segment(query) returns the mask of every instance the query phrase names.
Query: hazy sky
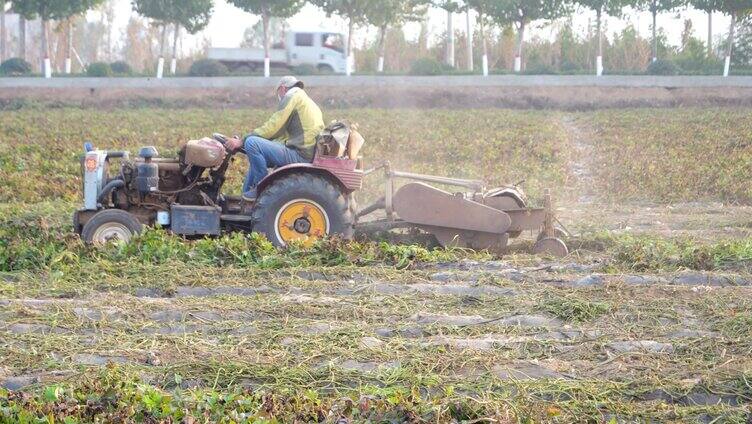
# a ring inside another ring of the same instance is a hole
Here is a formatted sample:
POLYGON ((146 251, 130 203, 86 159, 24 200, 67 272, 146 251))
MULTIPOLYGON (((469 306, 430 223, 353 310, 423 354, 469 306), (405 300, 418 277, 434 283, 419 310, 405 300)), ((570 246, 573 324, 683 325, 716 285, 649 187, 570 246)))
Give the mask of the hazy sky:
MULTIPOLYGON (((258 17, 244 12, 229 4, 224 0, 215 0, 215 7, 211 22, 205 30, 195 36, 186 37, 183 41, 184 50, 193 49, 205 38, 209 39, 212 45, 218 47, 237 47, 242 39, 245 29, 258 22, 258 17)), ((679 44, 684 19, 692 19, 696 35, 705 40, 707 32, 707 14, 695 11, 686 11, 681 13, 660 14, 658 26, 664 28, 672 44, 679 44)), ((292 27, 321 27, 337 29, 345 33, 346 27, 344 21, 335 17, 327 18, 324 13, 314 6, 306 5, 301 12, 289 20, 292 27)), ((651 14, 632 11, 628 11, 625 19, 634 24, 643 35, 649 35, 651 22, 651 14)), ((430 13, 430 30, 432 35, 440 34, 446 26, 446 12, 434 8, 430 13)), ((124 28, 132 12, 130 0, 116 0, 117 8, 117 17, 116 26, 120 29, 124 28)), ((589 19, 594 19, 595 13, 578 12, 573 22, 578 32, 585 33, 589 19)), ((728 17, 716 14, 713 21, 714 33, 718 36, 727 32, 729 21, 728 17)), ((609 34, 622 29, 626 23, 622 20, 610 17, 606 22, 609 34)), ((366 37, 375 37, 375 29, 358 29, 355 41, 360 42, 366 37)), ((456 29, 465 30, 465 15, 454 15, 454 24, 456 29)), ((416 23, 405 27, 408 37, 417 37, 419 27, 416 23)), ((551 33, 551 27, 533 29, 533 33, 547 38, 551 33)))

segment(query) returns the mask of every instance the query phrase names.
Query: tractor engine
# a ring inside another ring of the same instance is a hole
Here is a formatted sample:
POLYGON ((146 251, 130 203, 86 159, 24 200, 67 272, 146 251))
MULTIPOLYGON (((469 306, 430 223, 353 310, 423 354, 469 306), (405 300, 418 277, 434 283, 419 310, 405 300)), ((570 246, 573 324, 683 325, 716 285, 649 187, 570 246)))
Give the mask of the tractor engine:
POLYGON ((218 199, 219 191, 224 180, 225 162, 227 154, 222 144, 214 140, 206 138, 199 140, 193 140, 186 143, 176 158, 161 158, 154 146, 148 146, 140 149, 136 158, 130 161, 127 154, 123 154, 120 169, 120 175, 107 178, 97 196, 99 202, 104 204, 109 198, 116 208, 131 212, 143 222, 154 222, 158 211, 169 211, 172 205, 214 206, 218 199))

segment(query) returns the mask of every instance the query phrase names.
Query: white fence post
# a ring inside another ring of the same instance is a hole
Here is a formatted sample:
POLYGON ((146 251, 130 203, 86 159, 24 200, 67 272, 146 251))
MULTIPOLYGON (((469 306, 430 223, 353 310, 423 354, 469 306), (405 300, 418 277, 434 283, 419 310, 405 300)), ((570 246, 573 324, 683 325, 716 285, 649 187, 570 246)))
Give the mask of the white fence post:
POLYGON ((485 53, 482 57, 482 64, 483 76, 486 77, 489 75, 488 62, 488 58, 486 54, 485 53))
POLYGON ((158 60, 157 72, 156 77, 158 79, 162 79, 163 75, 164 67, 164 58, 162 57, 161 56, 158 60))
POLYGON ((266 77, 266 78, 270 77, 270 58, 266 57, 265 56, 264 63, 264 77, 266 77))

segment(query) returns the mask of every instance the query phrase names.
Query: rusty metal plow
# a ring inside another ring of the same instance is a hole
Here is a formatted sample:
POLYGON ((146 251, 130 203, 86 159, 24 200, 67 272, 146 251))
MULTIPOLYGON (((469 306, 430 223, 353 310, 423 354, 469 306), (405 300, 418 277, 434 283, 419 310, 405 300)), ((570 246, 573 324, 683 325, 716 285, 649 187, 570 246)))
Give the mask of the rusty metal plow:
POLYGON ((510 238, 516 238, 525 230, 540 231, 534 247, 535 253, 561 257, 569 254, 566 245, 558 236, 559 230, 554 227, 555 220, 550 192, 546 189, 543 208, 528 208, 524 193, 516 187, 510 187, 488 190, 482 181, 435 176, 395 171, 388 163, 363 172, 365 176, 383 169, 386 177, 384 197, 357 212, 356 231, 367 233, 403 228, 420 230, 433 235, 442 246, 470 248, 477 250, 487 250, 500 254, 505 252, 510 238), (471 191, 453 193, 425 184, 430 183, 463 188, 471 191), (368 221, 360 219, 379 210, 385 211, 385 217, 368 221), (399 179, 410 180, 395 191, 395 182, 399 179))

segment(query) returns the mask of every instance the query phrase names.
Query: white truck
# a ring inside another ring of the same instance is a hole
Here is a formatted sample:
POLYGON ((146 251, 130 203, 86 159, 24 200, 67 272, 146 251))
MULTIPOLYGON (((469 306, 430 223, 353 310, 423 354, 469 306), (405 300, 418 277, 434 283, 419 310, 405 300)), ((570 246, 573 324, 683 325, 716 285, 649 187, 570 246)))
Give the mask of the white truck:
MULTIPOLYGON (((283 43, 275 43, 270 50, 270 67, 283 68, 290 68, 305 65, 312 66, 322 73, 346 73, 345 40, 344 34, 323 30, 297 30, 287 32, 283 43)), ((224 64, 232 71, 254 71, 265 66, 264 48, 226 48, 210 47, 207 58, 219 61, 224 64)))

